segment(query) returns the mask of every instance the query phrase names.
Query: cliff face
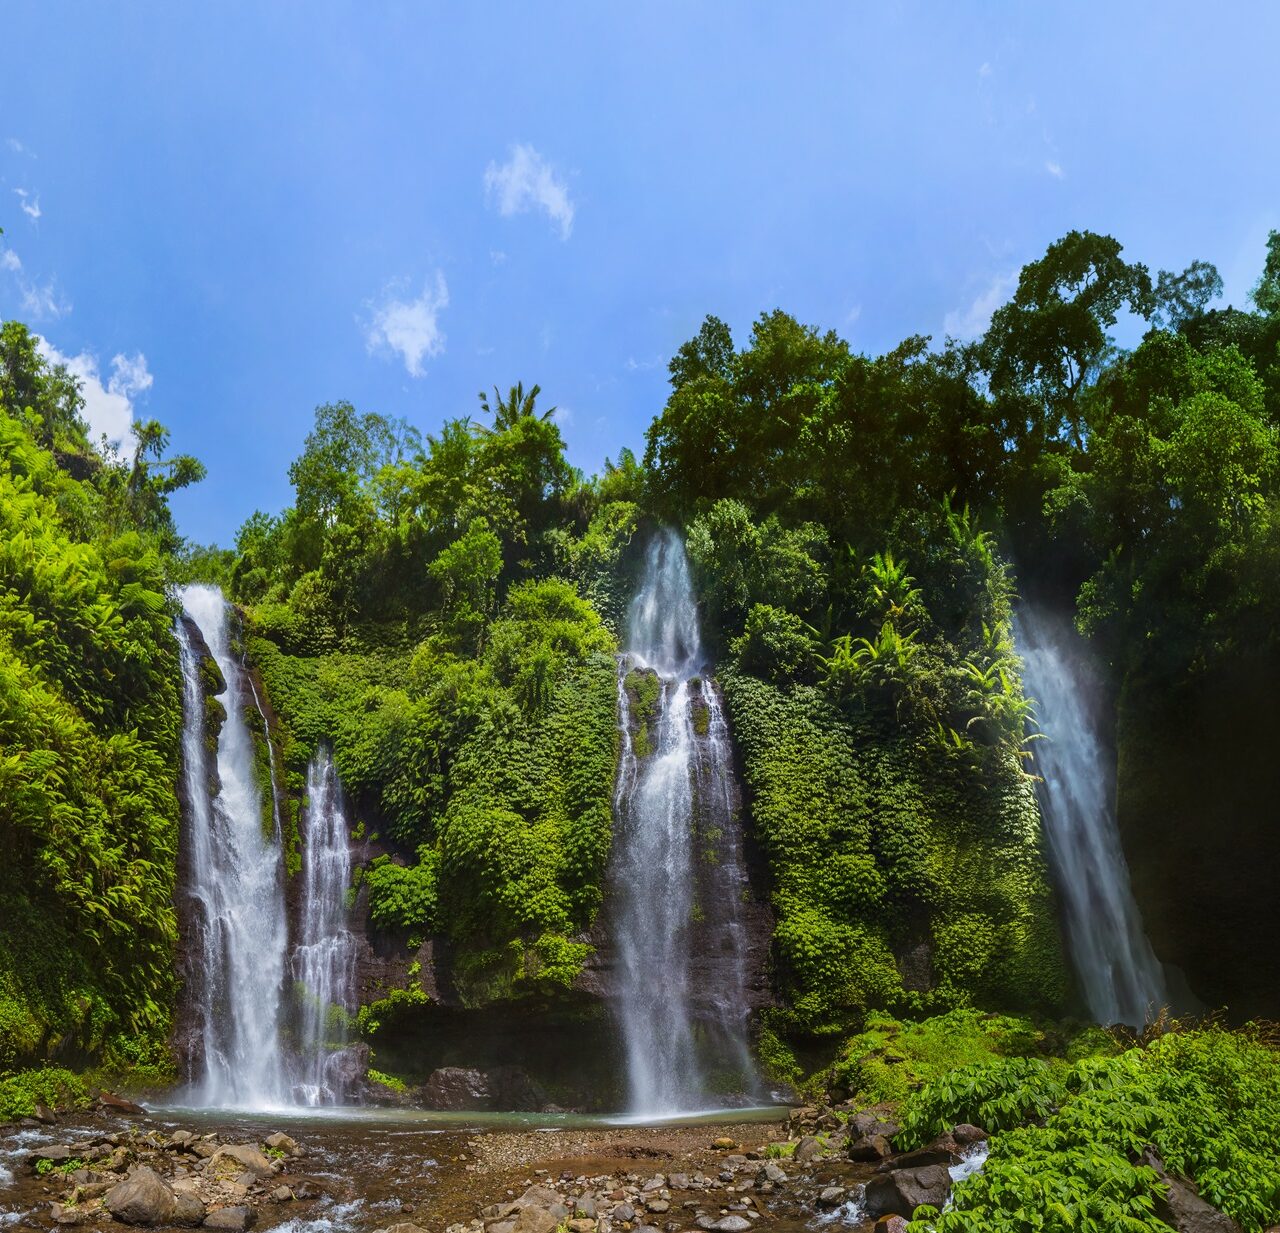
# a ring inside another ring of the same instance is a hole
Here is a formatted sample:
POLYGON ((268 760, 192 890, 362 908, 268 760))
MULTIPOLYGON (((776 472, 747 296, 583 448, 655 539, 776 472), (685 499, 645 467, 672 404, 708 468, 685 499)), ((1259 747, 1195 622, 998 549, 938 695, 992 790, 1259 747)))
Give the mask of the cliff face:
POLYGON ((1233 1018, 1280 1016, 1280 949, 1274 945, 1277 889, 1280 872, 1280 659, 1245 653, 1231 665, 1175 692, 1153 689, 1134 679, 1123 690, 1118 709, 1118 816, 1136 895, 1158 957, 1182 972, 1192 995, 1207 1009, 1229 1005, 1233 1018))

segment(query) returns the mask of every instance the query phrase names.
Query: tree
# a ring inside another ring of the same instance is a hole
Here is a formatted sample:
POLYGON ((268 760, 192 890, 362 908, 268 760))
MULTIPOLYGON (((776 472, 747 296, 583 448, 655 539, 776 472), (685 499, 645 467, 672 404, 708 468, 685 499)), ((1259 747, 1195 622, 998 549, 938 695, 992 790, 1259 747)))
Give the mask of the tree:
POLYGON ((1074 231, 1051 245, 1042 258, 1023 267, 1013 299, 996 311, 978 352, 994 393, 1008 395, 1031 394, 1041 412, 1030 434, 1041 443, 1068 435, 1077 448, 1084 446, 1079 401, 1082 390, 1097 374, 1110 346, 1110 331, 1124 308, 1148 319, 1157 305, 1147 267, 1122 260, 1120 243, 1110 236, 1074 231))
POLYGON ((551 420, 558 408, 552 407, 538 415, 534 414, 536 400, 542 389, 537 383, 526 394, 522 382, 518 382, 509 389, 507 397, 503 398, 496 385, 493 390, 494 400, 490 403, 487 393, 481 391, 478 396, 483 414, 492 416, 492 425, 474 425, 480 435, 496 435, 515 427, 523 418, 536 418, 543 422, 551 420))
POLYGON ((1250 294, 1259 311, 1269 316, 1280 314, 1280 232, 1274 229, 1269 232, 1267 244, 1267 254, 1262 275, 1250 294))
POLYGON ((1156 308, 1154 318, 1158 324, 1177 330, 1187 321, 1202 314, 1208 302, 1223 295, 1223 283, 1217 268, 1209 262, 1194 261, 1181 274, 1160 270, 1154 294, 1156 308))

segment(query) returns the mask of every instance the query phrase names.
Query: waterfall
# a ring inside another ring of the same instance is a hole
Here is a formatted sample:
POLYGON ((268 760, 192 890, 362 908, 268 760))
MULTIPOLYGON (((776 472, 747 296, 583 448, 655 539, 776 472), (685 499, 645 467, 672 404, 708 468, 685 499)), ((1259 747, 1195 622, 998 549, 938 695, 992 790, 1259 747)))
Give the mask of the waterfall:
POLYGON ((734 1070, 742 1087, 752 1087, 756 1081, 746 1042, 747 980, 741 908, 747 883, 735 806, 730 742, 718 692, 705 678, 696 606, 684 546, 675 532, 662 531, 648 545, 643 578, 629 612, 629 644, 619 666, 619 704, 622 750, 614 807, 616 823, 613 920, 620 960, 616 993, 628 1068, 629 1108, 636 1115, 654 1116, 702 1107, 713 1099, 708 1089, 707 1063, 734 1070), (631 694, 642 687, 651 692, 638 703, 631 694))
POLYGON ((233 651, 229 607, 218 587, 190 584, 179 591, 184 614, 197 627, 227 683, 222 699, 227 713, 216 743, 217 792, 211 795, 200 656, 183 620, 178 622, 184 701, 183 752, 196 952, 191 968, 199 987, 191 991, 201 1041, 200 1074, 193 1094, 201 1104, 250 1108, 284 1104, 288 1090, 281 1046, 280 1006, 285 963, 286 931, 278 818, 272 835, 264 834, 263 800, 255 771, 254 740, 244 716, 245 705, 257 705, 256 697, 245 698, 245 674, 233 651))
POLYGON ((1130 884, 1114 812, 1114 775, 1069 657, 1067 641, 1051 622, 1027 606, 1019 612, 1015 624, 1027 693, 1036 701, 1038 720, 1045 739, 1034 742, 1035 769, 1042 780, 1038 788, 1050 854, 1063 907, 1067 937, 1075 967, 1091 1015, 1102 1024, 1123 1023, 1141 1027, 1167 1003, 1163 972, 1146 936, 1130 884))
POLYGON ((322 749, 312 758, 307 775, 307 805, 304 812, 300 939, 291 960, 299 1001, 298 1036, 299 1049, 297 1094, 306 1105, 343 1103, 347 1077, 340 1050, 347 1040, 347 1016, 354 1008, 356 941, 346 925, 348 888, 351 882, 349 827, 330 753, 322 749))

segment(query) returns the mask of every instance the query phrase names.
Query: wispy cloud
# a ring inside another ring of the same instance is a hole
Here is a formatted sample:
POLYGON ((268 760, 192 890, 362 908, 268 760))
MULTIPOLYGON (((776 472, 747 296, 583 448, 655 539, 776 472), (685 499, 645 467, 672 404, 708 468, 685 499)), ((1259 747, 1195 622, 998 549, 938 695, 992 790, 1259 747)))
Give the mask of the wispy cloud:
POLYGON ((8 248, 0 247, 0 269, 15 273, 21 272, 22 267, 21 260, 16 252, 8 248))
POLYGON ((39 197, 34 197, 24 188, 14 188, 14 196, 18 198, 22 206, 22 211, 33 223, 39 218, 41 213, 39 197))
POLYGON ((372 316, 366 330, 366 344, 371 353, 395 354, 401 358, 409 375, 416 378, 424 376, 423 359, 440 355, 444 351, 445 337, 439 326, 439 315, 449 302, 447 285, 442 272, 436 271, 434 286, 427 282, 420 296, 414 299, 401 299, 389 287, 380 304, 371 304, 372 316))
POLYGON ((1051 176, 1057 179, 1061 180, 1065 178, 1065 173, 1060 164, 1053 160, 1046 160, 1044 167, 1045 171, 1051 176))
POLYGON ((628 372, 646 371, 656 369, 665 362, 664 357, 660 355, 656 355, 648 359, 638 360, 633 356, 629 356, 624 366, 628 372))
POLYGON ((573 414, 570 408, 563 406, 557 406, 553 412, 551 418, 558 426, 565 427, 573 420, 573 414))
POLYGON ((6 139, 6 144, 12 152, 32 158, 36 157, 33 152, 26 148, 24 144, 16 137, 11 136, 6 139))
POLYGON ((944 332, 947 336, 963 341, 975 340, 987 331, 993 312, 1007 301, 1017 285, 1019 269, 995 277, 987 288, 966 308, 948 312, 944 320, 944 332))
POLYGON ((535 209, 542 211, 559 228, 562 239, 567 240, 571 234, 575 210, 566 185, 549 162, 531 145, 517 144, 511 148, 509 160, 501 165, 491 161, 485 173, 484 181, 487 198, 504 218, 535 209))
POLYGON ((984 61, 977 70, 977 74, 980 79, 984 79, 990 76, 992 72, 992 67, 989 61, 984 61))
POLYGON ((69 357, 59 351, 42 336, 36 341, 39 352, 50 364, 63 365, 80 382, 83 401, 82 414, 90 429, 90 438, 96 442, 104 436, 110 445, 118 446, 131 434, 134 418, 134 401, 152 387, 153 381, 145 356, 140 352, 130 356, 116 353, 111 362, 111 371, 104 385, 97 358, 87 351, 69 357))
POLYGON ((42 284, 20 280, 23 311, 33 319, 39 321, 61 318, 71 311, 72 307, 71 303, 59 295, 53 280, 42 284))

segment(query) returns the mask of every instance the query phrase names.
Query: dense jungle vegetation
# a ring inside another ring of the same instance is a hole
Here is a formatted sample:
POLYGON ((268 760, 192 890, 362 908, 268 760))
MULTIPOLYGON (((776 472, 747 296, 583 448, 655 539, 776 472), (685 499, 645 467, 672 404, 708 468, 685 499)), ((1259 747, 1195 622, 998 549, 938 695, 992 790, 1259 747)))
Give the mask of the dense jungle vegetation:
MULTIPOLYGON (((1029 773, 1035 705, 1022 691, 1010 619, 1017 593, 1068 611, 1097 654, 1118 718, 1121 823, 1158 952, 1181 963, 1204 998, 1275 1010, 1280 970, 1255 944, 1276 867, 1268 720, 1217 735, 1198 726, 1277 672, 1280 599, 1280 234, 1272 233, 1250 311, 1214 307, 1222 282, 1207 262, 1153 276, 1109 237, 1074 231, 1022 270, 1014 294, 976 343, 911 338, 877 358, 779 311, 761 316, 743 341, 712 316, 670 361, 671 390, 638 460, 629 450, 590 479, 567 465, 560 428, 537 387, 496 391, 432 435, 342 402, 323 406, 290 472, 293 507, 250 517, 230 549, 197 548, 177 536, 165 495, 202 475, 194 459, 166 457, 165 430, 147 422, 126 455, 88 441, 74 380, 43 362, 27 329, 9 322, 0 336, 0 813, 7 851, 0 879, 0 1073, 43 1058, 163 1069, 172 1014, 179 699, 170 583, 196 578, 219 582, 243 611, 247 656, 265 685, 295 807, 311 752, 325 742, 377 855, 359 872, 373 926, 409 944, 440 938, 462 1004, 564 998, 589 958, 588 930, 603 900, 617 747, 615 666, 639 543, 658 522, 685 528, 776 919, 771 980, 781 1003, 764 1024, 761 1053, 779 1076, 800 1080, 805 1049, 874 1031, 875 1011, 907 1020, 969 1008, 1058 1016, 1074 1008, 1029 773), (1195 866, 1215 894, 1216 923, 1178 909, 1162 862, 1195 866), (1126 351, 1113 342, 1121 326, 1141 341, 1126 351), (1227 765, 1238 786, 1215 801, 1227 765)), ((1200 1091, 1238 1111, 1246 1097, 1277 1108, 1274 1054, 1257 1039, 1175 1035, 1119 1058, 929 1081, 913 1115, 958 1117, 1004 1084, 1030 1084, 1056 1112, 999 1142, 982 1201, 1002 1203, 1005 1152, 1043 1156, 1052 1177, 1073 1177, 1092 1126, 1106 1124, 1108 1152, 1151 1134, 1114 1116, 1120 1092, 1175 1125, 1200 1091)), ((364 1015, 367 1028, 427 1001, 416 978, 364 1015)), ((1252 1227, 1277 1205, 1228 1183, 1221 1202, 1252 1227)), ((1155 1138, 1167 1159, 1217 1185, 1185 1142, 1155 1138)), ((1259 1150, 1256 1126, 1238 1124, 1240 1159, 1259 1150)), ((1149 1197, 1152 1178, 1138 1172, 1123 1184, 1149 1197)))

